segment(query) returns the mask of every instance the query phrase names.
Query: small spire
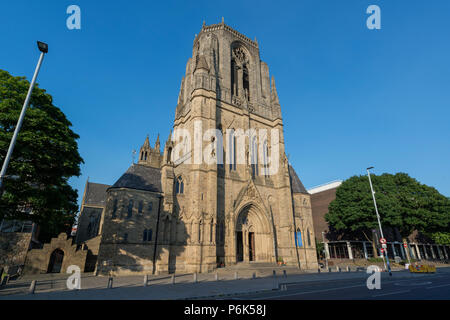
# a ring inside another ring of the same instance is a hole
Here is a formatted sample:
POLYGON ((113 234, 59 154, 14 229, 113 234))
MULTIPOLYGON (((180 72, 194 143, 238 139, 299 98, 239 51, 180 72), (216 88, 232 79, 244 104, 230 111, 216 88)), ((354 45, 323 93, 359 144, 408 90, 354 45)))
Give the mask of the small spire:
POLYGON ((224 17, 222 17, 222 22, 220 23, 224 24, 224 17))
POLYGON ((206 25, 205 20, 203 20, 203 23, 202 28, 206 25))
POLYGON ((147 135, 146 139, 143 146, 144 147, 150 148, 149 135, 147 135))
POLYGON ((158 133, 157 139, 155 143, 155 149, 156 151, 160 151, 160 134, 158 133))

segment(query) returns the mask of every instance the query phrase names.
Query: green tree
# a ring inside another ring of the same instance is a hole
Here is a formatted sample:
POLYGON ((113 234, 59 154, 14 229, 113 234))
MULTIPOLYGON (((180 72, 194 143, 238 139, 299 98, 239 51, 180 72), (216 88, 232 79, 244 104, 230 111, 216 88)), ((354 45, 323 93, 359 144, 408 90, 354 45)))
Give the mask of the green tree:
MULTIPOLYGON (((394 175, 385 173, 379 176, 371 175, 377 203, 383 227, 392 227, 398 229, 403 239, 407 238, 415 230, 429 236, 435 233, 448 231, 450 226, 450 200, 439 193, 435 188, 424 185, 404 173, 398 173, 394 175)), ((338 188, 336 194, 336 199, 330 203, 328 213, 325 218, 332 228, 342 235, 357 237, 362 236, 369 240, 370 230, 378 228, 368 177, 364 175, 351 177, 338 188)))
MULTIPOLYGON (((70 228, 73 223, 78 208, 77 203, 77 192, 67 183, 70 177, 80 175, 80 164, 84 162, 78 151, 77 139, 80 137, 70 129, 72 125, 61 110, 52 104, 52 97, 36 85, 33 91, 23 124, 17 140, 7 172, 8 178, 4 179, 3 189, 0 193, 0 219, 32 220, 41 226, 41 235, 46 239, 70 228)), ((0 70, 0 164, 3 163, 30 84, 24 77, 14 77, 4 70, 0 70)))

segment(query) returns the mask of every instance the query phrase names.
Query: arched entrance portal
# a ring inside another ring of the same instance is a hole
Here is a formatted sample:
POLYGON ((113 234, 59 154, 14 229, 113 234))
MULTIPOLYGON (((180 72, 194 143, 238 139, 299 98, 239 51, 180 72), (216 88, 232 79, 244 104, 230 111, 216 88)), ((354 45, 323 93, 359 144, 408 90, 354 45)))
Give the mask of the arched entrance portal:
POLYGON ((270 232, 270 227, 267 219, 257 206, 250 204, 240 210, 236 222, 236 232, 235 236, 236 242, 236 262, 274 262, 272 235, 270 232))
POLYGON ((51 254, 47 273, 60 273, 61 271, 63 261, 64 257, 64 253, 63 251, 59 249, 55 249, 51 254))

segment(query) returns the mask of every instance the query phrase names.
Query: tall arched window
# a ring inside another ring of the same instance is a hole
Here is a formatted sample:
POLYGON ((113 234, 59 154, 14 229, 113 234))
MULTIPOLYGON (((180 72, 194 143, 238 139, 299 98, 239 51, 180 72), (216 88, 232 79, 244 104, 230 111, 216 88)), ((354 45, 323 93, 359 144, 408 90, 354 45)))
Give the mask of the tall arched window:
POLYGON ((132 199, 130 200, 129 201, 127 213, 127 218, 131 218, 132 216, 133 205, 133 201, 132 199))
POLYGON ((253 136, 251 142, 251 162, 252 172, 252 176, 255 177, 258 175, 258 158, 257 141, 257 137, 255 136, 253 136))
POLYGON ((167 163, 170 163, 171 162, 172 152, 172 148, 170 147, 168 148, 167 157, 167 163))
POLYGON ((116 199, 114 199, 112 211, 112 217, 113 219, 116 218, 117 209, 118 205, 118 200, 116 199))
POLYGON ((182 178, 181 176, 177 178, 175 186, 175 193, 178 194, 183 194, 184 192, 184 183, 182 178))
POLYGON ((145 229, 143 235, 143 240, 144 242, 148 241, 152 241, 152 229, 145 229))
POLYGON ((244 98, 244 97, 249 101, 250 101, 249 66, 249 60, 247 55, 244 49, 240 46, 235 46, 231 51, 231 90, 232 96, 238 96, 244 98))
POLYGON ((263 159, 264 175, 267 177, 269 175, 268 168, 268 147, 267 140, 265 140, 263 144, 263 159))
POLYGON ((307 230, 307 235, 308 247, 312 246, 311 245, 311 242, 309 228, 307 230))
POLYGON ((230 161, 229 165, 229 169, 230 171, 234 170, 235 172, 236 168, 237 157, 236 154, 236 137, 233 129, 233 134, 229 136, 228 147, 228 160, 230 161))

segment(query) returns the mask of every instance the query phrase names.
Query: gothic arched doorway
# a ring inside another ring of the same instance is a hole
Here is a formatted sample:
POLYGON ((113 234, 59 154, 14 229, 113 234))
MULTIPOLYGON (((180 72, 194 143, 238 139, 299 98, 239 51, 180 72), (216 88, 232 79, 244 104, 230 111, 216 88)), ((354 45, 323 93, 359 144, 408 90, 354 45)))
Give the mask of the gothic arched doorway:
POLYGON ((273 252, 272 235, 270 232, 270 226, 267 219, 258 207, 252 204, 249 204, 241 209, 237 217, 235 233, 236 245, 236 262, 273 262, 273 252))
POLYGON ((55 249, 51 254, 48 268, 47 273, 60 273, 61 271, 63 261, 64 257, 64 253, 63 251, 59 249, 55 249))

